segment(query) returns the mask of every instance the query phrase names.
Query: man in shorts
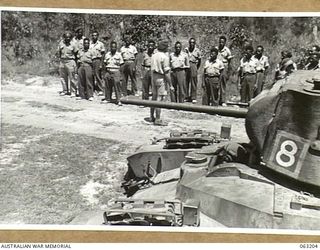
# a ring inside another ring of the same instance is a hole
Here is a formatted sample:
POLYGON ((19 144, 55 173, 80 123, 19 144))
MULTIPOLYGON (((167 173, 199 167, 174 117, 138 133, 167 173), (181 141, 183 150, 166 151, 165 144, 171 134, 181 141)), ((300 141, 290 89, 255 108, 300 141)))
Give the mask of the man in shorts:
MULTIPOLYGON (((173 89, 171 81, 170 72, 170 66, 169 57, 167 53, 168 47, 168 41, 164 40, 161 40, 158 45, 158 49, 156 53, 152 56, 151 61, 152 83, 152 100, 157 101, 166 101, 168 92, 168 88, 173 89)), ((150 113, 150 117, 144 119, 149 122, 153 122, 154 125, 163 126, 167 125, 160 119, 161 112, 161 108, 151 108, 150 113)))

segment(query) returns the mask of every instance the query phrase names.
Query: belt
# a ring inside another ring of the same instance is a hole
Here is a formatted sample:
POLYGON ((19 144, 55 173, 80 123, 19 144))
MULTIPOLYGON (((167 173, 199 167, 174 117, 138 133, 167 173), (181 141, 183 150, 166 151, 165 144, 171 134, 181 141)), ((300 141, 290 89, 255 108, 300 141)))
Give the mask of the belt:
POLYGON ((91 59, 94 60, 101 60, 101 57, 97 58, 99 57, 91 59))
POLYGON ((190 63, 197 64, 198 62, 189 61, 190 63))
POLYGON ((186 69, 184 68, 176 68, 172 69, 173 72, 182 71, 186 69))
POLYGON ((142 65, 143 67, 148 68, 149 68, 150 70, 151 66, 142 65))
POLYGON ((66 62, 74 60, 73 61, 76 59, 63 58, 59 59, 62 61, 60 62, 66 62))
POLYGON ((205 74, 205 77, 213 78, 216 77, 220 77, 220 75, 213 75, 205 74))
POLYGON ((257 73, 244 72, 244 76, 249 75, 255 75, 257 73))
POLYGON ((257 73, 263 73, 265 71, 263 70, 257 70, 256 74, 257 73))
POLYGON ((156 72, 158 71, 153 71, 153 73, 163 76, 165 75, 162 73, 156 72))
POLYGON ((107 68, 107 70, 106 68, 107 72, 116 72, 120 70, 120 68, 107 68))
POLYGON ((83 62, 79 62, 80 65, 89 66, 93 65, 91 64, 93 63, 83 62))

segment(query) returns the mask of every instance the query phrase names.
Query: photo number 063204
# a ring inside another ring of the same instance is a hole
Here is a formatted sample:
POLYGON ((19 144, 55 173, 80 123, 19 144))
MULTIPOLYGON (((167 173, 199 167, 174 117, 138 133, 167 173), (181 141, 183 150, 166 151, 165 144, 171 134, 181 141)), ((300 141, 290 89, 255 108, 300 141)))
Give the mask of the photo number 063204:
POLYGON ((0 189, 4 191, 0 201, 0 224, 56 224, 117 226, 124 225, 194 227, 320 230, 320 64, 319 17, 217 16, 200 16, 131 14, 103 13, 77 13, 1 11, 2 55, 1 59, 2 73, 2 124, 0 189))

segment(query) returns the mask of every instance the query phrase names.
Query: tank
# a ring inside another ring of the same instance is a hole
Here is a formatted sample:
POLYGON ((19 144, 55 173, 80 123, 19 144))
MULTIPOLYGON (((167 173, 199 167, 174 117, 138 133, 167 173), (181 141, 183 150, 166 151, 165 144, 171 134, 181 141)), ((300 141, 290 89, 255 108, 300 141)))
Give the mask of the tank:
MULTIPOLYGON (((190 226, 248 228, 320 230, 320 74, 315 71, 298 71, 274 84, 271 89, 262 91, 259 96, 252 100, 248 108, 230 107, 213 107, 140 100, 129 98, 121 99, 123 104, 129 104, 223 115, 245 119, 245 126, 250 143, 228 140, 228 136, 221 136, 230 127, 223 128, 219 136, 213 134, 199 133, 201 140, 196 140, 197 135, 185 136, 187 144, 197 146, 185 148, 169 148, 167 143, 141 147, 136 153, 128 157, 128 170, 123 185, 127 197, 111 201, 107 210, 103 214, 103 223, 107 225, 141 225, 190 226)), ((166 142, 181 143, 182 135, 167 137, 166 142)))

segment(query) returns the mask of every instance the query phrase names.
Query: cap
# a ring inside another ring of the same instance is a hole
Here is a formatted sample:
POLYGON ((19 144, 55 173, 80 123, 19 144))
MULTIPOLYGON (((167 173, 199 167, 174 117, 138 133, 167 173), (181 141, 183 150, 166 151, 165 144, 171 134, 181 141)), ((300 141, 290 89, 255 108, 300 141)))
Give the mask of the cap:
POLYGON ((79 26, 75 28, 75 32, 79 32, 77 31, 82 30, 84 29, 80 26, 79 26))
POLYGON ((160 40, 158 44, 158 50, 163 51, 167 49, 169 45, 169 44, 168 40, 160 40))

